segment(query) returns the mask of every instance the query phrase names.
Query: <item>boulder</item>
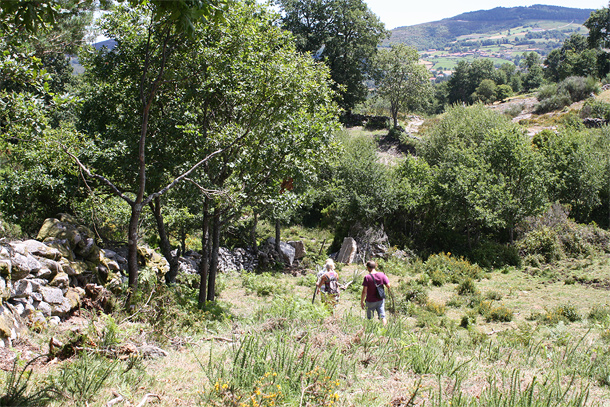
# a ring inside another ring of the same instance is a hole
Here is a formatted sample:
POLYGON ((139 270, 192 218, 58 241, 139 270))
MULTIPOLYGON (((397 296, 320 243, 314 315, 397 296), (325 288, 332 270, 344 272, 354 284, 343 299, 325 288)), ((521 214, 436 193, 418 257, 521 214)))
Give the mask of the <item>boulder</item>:
POLYGON ((289 241, 288 244, 295 248, 295 258, 298 259, 302 259, 306 254, 305 246, 303 242, 301 241, 289 241))
POLYGON ((350 237, 345 237, 343 243, 336 260, 337 262, 342 263, 349 264, 353 262, 357 251, 357 244, 355 240, 350 237))
POLYGON ((11 259, 12 266, 11 269, 11 279, 14 281, 24 278, 31 273, 36 274, 42 268, 42 264, 31 255, 23 255, 19 253, 15 253, 11 259))
POLYGON ((83 239, 80 232, 74 224, 67 223, 53 218, 47 218, 44 222, 37 236, 37 240, 42 241, 49 238, 62 239, 66 239, 70 248, 72 251, 80 244, 83 239))
POLYGON ((31 281, 26 279, 22 279, 15 282, 12 286, 10 298, 12 299, 21 298, 26 298, 31 296, 34 292, 31 281))
MULTIPOLYGON (((294 261, 296 252, 294 247, 284 242, 280 241, 280 245, 281 255, 284 262, 289 265, 292 265, 293 261, 294 261)), ((275 247, 275 239, 271 237, 267 239, 267 244, 275 247)))
POLYGON ((28 331, 25 323, 16 311, 14 307, 9 304, 0 305, 0 346, 4 347, 8 347, 12 346, 12 342, 20 337, 28 331))
POLYGON ((42 301, 37 304, 37 306, 35 303, 35 308, 39 311, 46 317, 50 317, 52 312, 52 308, 51 305, 46 302, 42 301))
POLYGON ((49 286, 53 287, 62 288, 66 288, 68 287, 70 283, 70 279, 68 275, 68 274, 61 272, 63 273, 59 273, 49 282, 49 286))
POLYGON ((169 264, 165 258, 161 255, 152 249, 145 247, 138 247, 138 259, 140 264, 150 268, 152 270, 161 278, 170 270, 169 264))
POLYGON ((65 299, 62 289, 55 287, 50 287, 41 287, 40 292, 43 297, 43 301, 48 303, 54 305, 62 304, 65 299))
POLYGON ((25 240, 22 244, 25 248, 27 253, 39 257, 51 260, 59 260, 62 256, 61 252, 56 248, 48 246, 40 241, 34 240, 25 240))
POLYGON ((0 277, 0 305, 6 300, 10 298, 11 288, 8 283, 6 279, 1 276, 0 277))
POLYGON ((48 237, 42 241, 48 246, 56 249, 60 252, 62 257, 70 261, 74 261, 74 254, 70 247, 70 245, 67 239, 60 239, 52 237, 48 237))

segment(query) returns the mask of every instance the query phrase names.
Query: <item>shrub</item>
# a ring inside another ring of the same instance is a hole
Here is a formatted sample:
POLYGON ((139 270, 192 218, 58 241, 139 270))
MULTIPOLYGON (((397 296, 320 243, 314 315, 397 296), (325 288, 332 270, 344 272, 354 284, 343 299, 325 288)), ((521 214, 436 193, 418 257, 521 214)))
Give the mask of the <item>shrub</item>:
POLYGON ((565 93, 570 96, 571 102, 575 102, 583 100, 589 97, 593 94, 599 93, 600 88, 595 79, 591 77, 583 77, 571 76, 560 82, 557 87, 557 93, 561 94, 565 93))
POLYGON ((468 312, 462 317, 460 322, 460 326, 464 328, 468 328, 476 324, 476 314, 471 312, 468 312))
POLYGON ((494 242, 483 242, 471 251, 468 257, 471 262, 475 263, 484 268, 499 268, 505 266, 512 266, 521 267, 521 258, 519 255, 519 250, 514 246, 507 246, 507 245, 494 242))
POLYGON ((422 271, 428 275, 434 285, 441 286, 447 282, 458 283, 465 278, 479 279, 483 277, 483 270, 477 264, 471 264, 467 259, 452 257, 450 253, 441 253, 430 256, 426 262, 422 265, 422 271))
POLYGON ((484 315, 487 322, 493 321, 496 322, 508 322, 512 321, 513 313, 510 309, 503 305, 497 306, 491 306, 487 313, 484 315))
POLYGON ((258 296, 264 297, 273 294, 279 293, 280 289, 284 288, 271 273, 263 273, 259 275, 251 273, 244 273, 242 277, 242 286, 246 289, 248 293, 254 293, 258 296))
POLYGON ((476 294, 478 291, 474 282, 471 278, 466 278, 458 285, 457 290, 457 291, 459 295, 467 295, 476 294))
POLYGON ((506 109, 505 109, 503 113, 511 118, 514 118, 518 116, 524 109, 524 104, 512 104, 511 106, 506 109))
POLYGON ((570 96, 566 94, 556 94, 548 98, 542 100, 536 105, 535 110, 536 113, 541 114, 546 113, 557 110, 560 110, 569 105, 571 101, 570 96))
POLYGON ((547 263, 558 260, 564 257, 564 255, 558 235, 555 228, 543 227, 533 230, 526 234, 522 240, 520 240, 517 246, 524 257, 528 255, 537 255, 542 256, 542 260, 547 263))
POLYGON ((581 320, 581 317, 574 306, 570 304, 564 304, 555 307, 551 309, 546 309, 544 314, 538 315, 538 319, 542 322, 546 324, 554 325, 560 322, 575 322, 581 320))
POLYGON ((402 294, 402 298, 406 301, 415 303, 421 305, 426 304, 428 300, 428 295, 427 291, 425 287, 415 282, 402 282, 399 286, 399 290, 402 294))
POLYGON ((428 299, 427 303, 426 304, 426 310, 438 316, 441 316, 445 314, 446 310, 445 304, 444 303, 433 301, 435 300, 428 299))
POLYGON ((598 305, 600 304, 596 305, 590 310, 588 315, 588 319, 592 321, 597 321, 599 322, 609 320, 610 314, 610 307, 607 305, 598 305))
POLYGON ((490 291, 485 295, 485 299, 486 298, 493 301, 498 301, 502 299, 502 294, 496 291, 490 291))
POLYGON ((53 399, 56 392, 52 385, 37 388, 30 381, 32 374, 31 366, 42 356, 31 360, 21 369, 19 369, 17 359, 14 361, 12 370, 8 372, 0 394, 0 406, 38 406, 45 405, 53 399))
POLYGON ((605 102, 594 99, 590 99, 585 102, 583 107, 580 112, 580 118, 597 118, 601 119, 610 120, 610 103, 605 102))

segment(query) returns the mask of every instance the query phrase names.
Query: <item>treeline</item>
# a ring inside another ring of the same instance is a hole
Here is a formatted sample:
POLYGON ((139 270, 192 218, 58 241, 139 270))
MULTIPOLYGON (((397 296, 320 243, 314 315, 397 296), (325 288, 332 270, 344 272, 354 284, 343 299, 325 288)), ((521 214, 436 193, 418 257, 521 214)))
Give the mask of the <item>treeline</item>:
POLYGON ((452 107, 429 127, 419 141, 405 137, 402 141, 411 145, 414 153, 394 167, 378 163, 375 142, 365 137, 344 140, 345 150, 334 166, 325 171, 326 184, 309 192, 311 202, 299 212, 303 219, 312 220, 319 219, 321 224, 332 225, 336 231, 336 243, 340 243, 343 236, 356 234, 363 229, 383 229, 390 237, 390 242, 398 247, 406 247, 422 255, 443 251, 465 255, 482 265, 519 264, 518 246, 508 244, 522 237, 535 217, 543 215, 551 203, 559 204, 577 222, 586 223, 595 222, 606 229, 609 225, 610 183, 610 129, 586 129, 578 117, 567 116, 556 132, 545 130, 531 139, 520 126, 511 122, 509 118, 478 104, 472 107, 458 106, 452 107))

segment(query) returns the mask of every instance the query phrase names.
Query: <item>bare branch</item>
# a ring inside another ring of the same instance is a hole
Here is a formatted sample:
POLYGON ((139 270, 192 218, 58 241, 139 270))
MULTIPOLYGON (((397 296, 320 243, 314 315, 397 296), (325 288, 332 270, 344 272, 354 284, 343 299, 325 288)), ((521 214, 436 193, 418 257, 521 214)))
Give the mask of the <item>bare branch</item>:
POLYGON ((92 173, 85 165, 81 163, 79 159, 67 149, 67 147, 60 143, 58 143, 60 147, 67 155, 71 157, 78 166, 80 170, 85 173, 88 177, 100 180, 103 183, 107 185, 114 194, 124 200, 130 205, 135 205, 134 201, 121 192, 111 181, 104 177, 98 174, 92 173))

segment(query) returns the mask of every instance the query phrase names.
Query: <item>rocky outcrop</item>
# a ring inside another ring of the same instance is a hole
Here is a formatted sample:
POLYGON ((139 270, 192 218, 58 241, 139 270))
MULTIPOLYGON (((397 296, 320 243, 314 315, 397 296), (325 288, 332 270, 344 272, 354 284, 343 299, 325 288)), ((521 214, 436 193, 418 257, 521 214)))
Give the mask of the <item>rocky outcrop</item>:
POLYGON ((122 281, 121 270, 126 269, 127 261, 114 252, 100 249, 97 245, 93 234, 88 228, 78 225, 75 219, 69 215, 61 214, 57 218, 47 219, 41 228, 36 240, 16 241, 0 241, 0 346, 9 346, 29 325, 44 326, 50 321, 65 318, 82 306, 86 293, 82 287, 89 283, 105 283, 112 280, 122 281))

